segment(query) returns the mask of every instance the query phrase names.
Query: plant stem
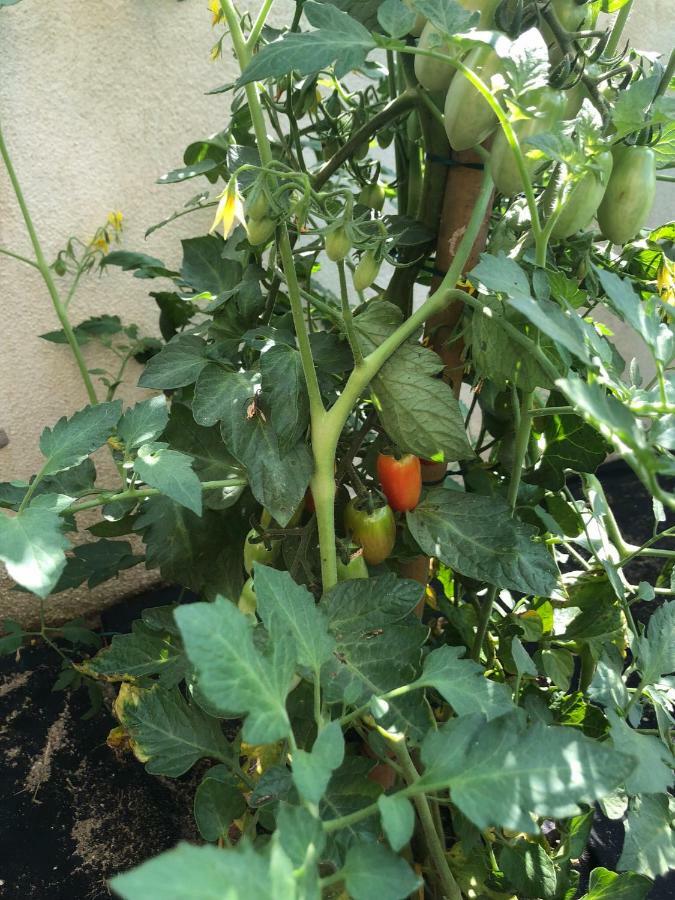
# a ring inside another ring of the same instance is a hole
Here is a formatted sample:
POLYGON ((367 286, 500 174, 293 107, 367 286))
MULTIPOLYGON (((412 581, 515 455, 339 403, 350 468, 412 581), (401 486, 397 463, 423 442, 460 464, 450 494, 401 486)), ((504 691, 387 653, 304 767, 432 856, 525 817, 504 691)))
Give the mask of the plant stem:
MULTIPOLYGON (((117 493, 102 493, 95 499, 79 503, 75 503, 65 509, 62 514, 71 514, 115 502, 133 499, 140 499, 161 494, 160 490, 150 487, 138 489, 133 488, 117 493)), ((202 491, 214 490, 227 487, 245 486, 248 482, 245 477, 235 477, 227 479, 201 482, 202 491)))
POLYGON ((275 0, 264 0, 263 5, 254 23, 246 43, 249 50, 254 50, 266 21, 268 15, 275 0))
POLYGON ((0 247, 0 253, 8 256, 26 264, 34 268, 39 270, 39 267, 36 262, 26 257, 9 250, 5 248, 0 247))
MULTIPOLYGON (((428 800, 425 793, 421 792, 412 797, 423 830, 427 847, 441 884, 444 896, 450 900, 462 900, 461 891, 449 867, 441 841, 435 826, 428 800)), ((391 741, 392 747, 397 757, 403 771, 404 777, 408 784, 413 788, 419 779, 419 775, 406 746, 405 740, 391 741)))
POLYGON ((346 278, 344 261, 341 260, 336 263, 338 270, 342 309, 342 315, 347 336, 355 363, 358 367, 363 364, 363 356, 354 327, 350 305, 346 278))
POLYGON ((633 0, 628 0, 628 2, 620 9, 612 26, 612 30, 603 54, 610 59, 616 52, 624 29, 631 13, 633 4, 633 0))
POLYGON ((21 211, 32 244, 36 259, 35 265, 39 270, 50 295, 54 309, 62 327, 80 372, 90 403, 96 404, 98 399, 77 339, 71 326, 67 312, 54 282, 51 271, 46 261, 17 176, 12 163, 4 138, 0 123, 0 153, 5 165, 21 211))

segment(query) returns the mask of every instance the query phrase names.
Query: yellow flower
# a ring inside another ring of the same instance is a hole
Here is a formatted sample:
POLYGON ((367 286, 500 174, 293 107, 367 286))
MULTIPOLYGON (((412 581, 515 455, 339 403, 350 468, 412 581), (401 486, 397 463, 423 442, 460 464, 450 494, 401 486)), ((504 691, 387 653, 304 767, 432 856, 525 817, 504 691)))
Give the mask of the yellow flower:
POLYGON ((212 25, 213 27, 221 21, 223 17, 222 8, 219 0, 209 0, 208 8, 212 14, 212 25))
POLYGON ((663 302, 671 305, 675 305, 675 262, 664 257, 663 261, 659 269, 656 280, 658 292, 663 302))
POLYGON ((242 199, 239 193, 236 178, 232 176, 226 188, 219 196, 219 202, 214 220, 209 233, 212 233, 222 222, 224 239, 228 238, 239 223, 246 228, 243 203, 242 199))
POLYGON ((122 231, 123 216, 122 212, 118 210, 114 210, 109 213, 107 217, 107 223, 112 227, 114 231, 118 233, 122 231))
POLYGON ((106 237, 104 232, 101 235, 95 238, 92 242, 92 246, 96 249, 101 251, 102 253, 107 254, 109 250, 109 242, 106 237))

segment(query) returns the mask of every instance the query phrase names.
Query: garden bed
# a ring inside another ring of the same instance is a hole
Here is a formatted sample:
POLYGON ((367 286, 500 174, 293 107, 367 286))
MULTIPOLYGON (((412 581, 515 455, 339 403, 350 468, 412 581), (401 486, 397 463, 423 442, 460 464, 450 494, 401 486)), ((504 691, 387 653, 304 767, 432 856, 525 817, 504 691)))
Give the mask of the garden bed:
MULTIPOLYGON (((108 708, 91 718, 82 719, 89 706, 86 692, 53 692, 61 662, 49 647, 38 646, 21 651, 20 657, 0 657, 0 794, 2 801, 0 844, 3 850, 0 866, 0 899, 5 900, 103 900, 110 897, 105 881, 114 873, 127 870, 182 840, 199 840, 192 814, 192 798, 206 763, 178 779, 149 776, 132 755, 117 756, 105 743, 113 721, 108 708)), ((650 536, 654 522, 649 495, 622 462, 604 465, 600 478, 624 535, 631 542, 641 542, 650 536)), ((588 872, 597 865, 613 869, 622 849, 623 829, 620 822, 610 822, 598 814, 589 847, 581 860, 582 888, 588 872)), ((153 591, 124 602, 102 614, 102 632, 127 631, 144 608, 173 602, 180 592, 172 588, 153 591)), ((629 573, 632 580, 655 580, 661 562, 644 558, 629 573)), ((666 877, 658 880, 649 896, 653 900, 674 896, 675 874, 666 877)), ((643 603, 633 608, 637 618, 644 623, 658 604, 643 603)), ((111 687, 106 695, 107 708, 115 692, 111 687)))

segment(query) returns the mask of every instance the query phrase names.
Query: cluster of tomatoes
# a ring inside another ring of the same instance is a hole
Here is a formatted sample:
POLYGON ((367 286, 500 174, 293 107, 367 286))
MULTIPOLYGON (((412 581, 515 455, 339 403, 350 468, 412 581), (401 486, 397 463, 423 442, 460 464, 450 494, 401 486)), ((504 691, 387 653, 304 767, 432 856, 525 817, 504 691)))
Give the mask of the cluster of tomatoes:
MULTIPOLYGON (((381 492, 368 492, 350 499, 344 506, 344 526, 348 539, 358 547, 356 551, 343 560, 338 554, 337 567, 339 581, 368 577, 368 565, 379 565, 392 555, 396 538, 396 514, 413 510, 419 503, 422 486, 422 472, 420 459, 412 454, 397 456, 381 453, 377 457, 376 469, 381 492)), ((281 549, 281 541, 262 539, 256 529, 252 528, 247 535, 244 544, 244 566, 249 577, 242 590, 239 600, 239 609, 248 614, 255 613, 256 603, 252 574, 254 562, 275 566, 281 549)), ((314 506, 310 490, 306 501, 288 524, 291 528, 298 522, 303 511, 313 511, 314 506)), ((270 522, 269 514, 264 513, 262 523, 265 528, 270 522)))

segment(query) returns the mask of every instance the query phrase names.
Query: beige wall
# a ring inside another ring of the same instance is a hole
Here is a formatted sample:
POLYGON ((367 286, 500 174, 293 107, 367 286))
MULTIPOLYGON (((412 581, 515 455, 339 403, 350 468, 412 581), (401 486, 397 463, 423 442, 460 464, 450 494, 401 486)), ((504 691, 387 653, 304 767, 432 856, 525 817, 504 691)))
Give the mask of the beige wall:
MULTIPOLYGON (((144 230, 167 215, 204 187, 202 180, 174 187, 154 184, 160 174, 181 164, 184 147, 192 140, 220 130, 227 119, 229 95, 205 96, 205 91, 232 79, 234 65, 226 47, 225 59, 212 64, 208 55, 214 40, 206 0, 27 0, 0 12, 0 121, 48 260, 53 258, 70 234, 88 238, 111 209, 121 209, 125 217, 124 247, 156 255, 172 266, 180 262, 179 238, 193 235, 211 224, 208 211, 186 218, 144 239, 144 230)), ((6 431, 10 444, 0 451, 0 480, 28 477, 39 467, 38 439, 43 426, 79 408, 87 399, 67 348, 40 341, 38 334, 58 327, 43 284, 35 270, 0 255, 0 294, 3 328, 0 334, 0 428, 6 431)), ((156 333, 156 307, 146 293, 156 285, 112 269, 107 275, 87 278, 72 305, 73 322, 101 313, 119 314, 125 322, 138 322, 147 333, 156 333)), ((631 29, 639 45, 666 52, 673 43, 672 18, 663 15, 670 0, 639 0, 631 29)), ((0 166, 0 245, 30 256, 31 250, 5 171, 0 166)), ((93 597, 132 589, 145 570, 132 570, 93 597)), ((655 222, 672 216, 673 192, 663 192, 655 222)), ((292 0, 276 0, 272 22, 287 22, 292 0)), ((142 394, 133 388, 139 369, 130 367, 123 396, 129 400, 142 394)), ((0 618, 17 605, 0 583, 0 618)), ((84 350, 92 367, 102 364, 90 347, 84 350)), ((240 11, 257 11, 258 2, 239 2, 240 11)), ((68 599, 62 594, 51 602, 60 610, 68 599)), ((23 609, 32 600, 20 599, 23 609)))

